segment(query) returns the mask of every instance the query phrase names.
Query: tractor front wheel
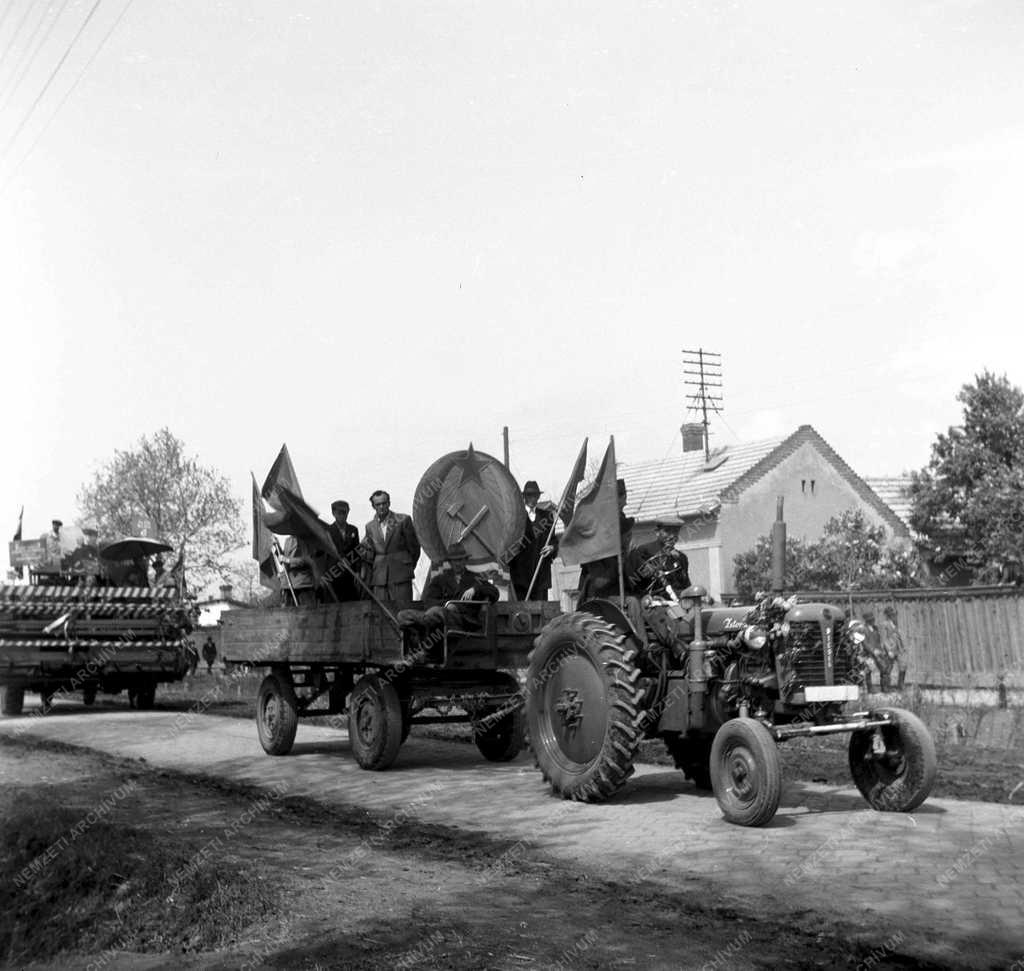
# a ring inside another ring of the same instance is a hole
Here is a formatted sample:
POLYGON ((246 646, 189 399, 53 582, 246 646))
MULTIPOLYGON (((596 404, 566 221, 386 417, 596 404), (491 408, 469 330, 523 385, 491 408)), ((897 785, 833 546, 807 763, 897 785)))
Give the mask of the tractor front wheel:
POLYGON ((925 725, 911 712, 896 708, 886 708, 871 712, 871 716, 888 715, 892 724, 883 727, 852 732, 849 745, 849 762, 853 780, 866 801, 878 812, 909 812, 921 805, 930 793, 936 776, 937 764, 934 743, 925 725))
MULTIPOLYGON (((518 696, 515 700, 488 712, 474 725, 474 740, 480 753, 490 762, 506 762, 514 760, 523 747, 525 732, 525 720, 521 700, 518 696)), ((499 690, 515 695, 519 693, 519 684, 515 678, 509 676, 504 678, 499 690)))
POLYGON ((713 790, 726 821, 742 826, 757 827, 766 825, 775 815, 780 801, 782 773, 775 739, 763 724, 751 718, 735 718, 726 722, 716 734, 711 748, 710 769, 713 790))
POLYGON ((625 633, 588 612, 576 612, 554 618, 538 636, 529 661, 526 714, 530 738, 537 765, 555 793, 569 799, 592 802, 604 799, 618 791, 634 771, 633 763, 642 738, 640 706, 644 691, 636 686, 640 672, 634 662, 635 649, 627 643, 625 633))

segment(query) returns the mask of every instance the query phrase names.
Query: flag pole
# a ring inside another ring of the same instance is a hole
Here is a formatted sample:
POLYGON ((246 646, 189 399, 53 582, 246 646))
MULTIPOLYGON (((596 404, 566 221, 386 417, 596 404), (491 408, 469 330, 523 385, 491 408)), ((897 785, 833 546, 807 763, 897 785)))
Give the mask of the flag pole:
MULTIPOLYGON (((620 599, 620 603, 624 606, 625 602, 624 573, 622 550, 622 534, 621 530, 622 518, 622 514, 621 510, 617 510, 616 533, 618 537, 617 550, 617 561, 620 599)), ((617 464, 615 460, 614 443, 614 436, 610 436, 611 457, 612 471, 613 477, 617 476, 617 464)))
MULTIPOLYGON (((545 547, 550 546, 558 521, 562 514, 569 490, 572 485, 576 469, 587 446, 588 439, 585 439, 579 455, 564 489, 545 542, 545 547)), ((528 601, 540 571, 544 555, 539 558, 524 599, 528 601)))
POLYGON ((284 561, 284 555, 276 536, 274 536, 272 548, 276 558, 280 558, 280 565, 284 573, 288 589, 291 594, 293 601, 293 605, 298 606, 297 596, 291 582, 287 564, 284 561))

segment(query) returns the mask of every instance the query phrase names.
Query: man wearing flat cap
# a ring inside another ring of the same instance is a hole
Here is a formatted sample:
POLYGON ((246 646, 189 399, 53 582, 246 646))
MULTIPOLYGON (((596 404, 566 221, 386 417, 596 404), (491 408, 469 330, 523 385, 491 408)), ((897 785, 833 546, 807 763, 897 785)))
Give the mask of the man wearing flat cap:
POLYGON ((461 601, 486 601, 492 603, 499 599, 499 591, 484 575, 472 573, 467 569, 468 553, 461 543, 456 542, 447 547, 442 568, 427 584, 423 596, 424 610, 405 609, 398 612, 400 626, 412 628, 422 637, 445 626, 461 630, 478 630, 481 626, 479 617, 481 605, 477 603, 463 605, 461 601), (446 606, 451 601, 457 602, 446 606))
POLYGON ((549 503, 539 504, 541 491, 536 480, 528 480, 523 487, 522 494, 527 517, 525 532, 520 542, 521 548, 509 563, 511 581, 517 599, 524 600, 529 592, 530 600, 547 600, 551 582, 551 561, 557 554, 557 540, 552 534, 549 546, 548 539, 555 516, 555 507, 549 503), (530 591, 530 584, 536 570, 537 578, 530 591))
POLYGON ((639 578, 635 585, 655 596, 667 596, 669 588, 677 595, 691 585, 688 570, 688 558, 676 548, 680 523, 666 520, 655 524, 655 541, 639 548, 641 563, 638 570, 639 578))
MULTIPOLYGON (((358 550, 360 544, 358 529, 347 522, 350 506, 347 501, 339 499, 331 503, 331 510, 334 520, 327 528, 338 554, 339 559, 358 572, 362 566, 358 550)), ((351 572, 335 562, 328 570, 327 576, 336 597, 341 602, 359 599, 360 594, 351 572)))

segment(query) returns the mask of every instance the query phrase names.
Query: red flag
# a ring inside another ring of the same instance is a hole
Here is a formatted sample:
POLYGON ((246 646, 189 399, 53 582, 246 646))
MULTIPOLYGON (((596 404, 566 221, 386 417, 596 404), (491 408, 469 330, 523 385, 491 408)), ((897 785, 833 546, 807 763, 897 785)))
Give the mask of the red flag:
POLYGON ((263 502, 253 474, 252 479, 252 487, 253 543, 252 554, 259 566, 259 577, 261 585, 274 589, 278 588, 276 562, 273 549, 273 535, 265 524, 263 502))
POLYGON ((576 495, 577 490, 585 475, 588 443, 588 438, 585 438, 575 464, 565 487, 558 509, 558 515, 567 526, 571 519, 575 507, 576 495))
POLYGON ((281 449, 267 476, 262 488, 262 495, 274 508, 281 509, 279 490, 282 486, 301 499, 302 494, 286 443, 281 449))
POLYGON ((618 556, 621 550, 614 442, 612 438, 604 456, 594 486, 579 502, 559 544, 559 554, 565 564, 582 564, 609 557, 618 556))

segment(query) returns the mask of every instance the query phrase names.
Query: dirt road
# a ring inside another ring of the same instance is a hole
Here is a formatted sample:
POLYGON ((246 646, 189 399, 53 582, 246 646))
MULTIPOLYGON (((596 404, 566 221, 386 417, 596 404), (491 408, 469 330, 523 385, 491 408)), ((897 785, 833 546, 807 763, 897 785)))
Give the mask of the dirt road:
MULTIPOLYGON (((654 932, 655 953, 642 960, 628 950, 605 957, 624 967, 723 967, 798 966, 907 967, 928 960, 939 966, 1006 967, 1024 954, 1024 811, 1015 807, 934 799, 912 816, 875 814, 853 790, 793 783, 774 824, 762 830, 739 829, 723 822, 712 797, 700 795, 675 770, 644 766, 618 799, 596 807, 553 800, 525 756, 508 765, 487 764, 469 747, 413 738, 387 773, 364 773, 351 761, 343 732, 302 725, 293 756, 273 759, 262 754, 251 723, 190 713, 78 712, 70 708, 47 718, 6 719, 0 725, 3 735, 67 742, 187 775, 262 792, 285 786, 289 798, 326 813, 355 814, 367 830, 351 852, 324 852, 314 839, 300 843, 292 865, 324 869, 340 886, 350 886, 392 852, 404 853, 408 834, 445 826, 444 839, 464 846, 472 877, 438 882, 431 902, 450 907, 449 914, 470 914, 488 895, 509 893, 511 913, 518 895, 566 932, 537 958, 556 965, 563 950, 581 941, 589 926, 574 917, 585 911, 597 917, 596 929, 612 928, 616 942, 635 934, 638 947, 652 935, 639 929, 674 912, 678 918, 654 932), (590 902, 574 898, 579 887, 598 892, 590 902), (536 882, 533 892, 508 880, 536 882)), ((426 967, 531 967, 506 955, 487 964, 419 964, 426 967)), ((387 891, 375 897, 375 907, 402 919, 387 891)), ((576 948, 573 967, 616 966, 598 961, 576 948)), ((401 874, 401 890, 419 880, 401 874)))

